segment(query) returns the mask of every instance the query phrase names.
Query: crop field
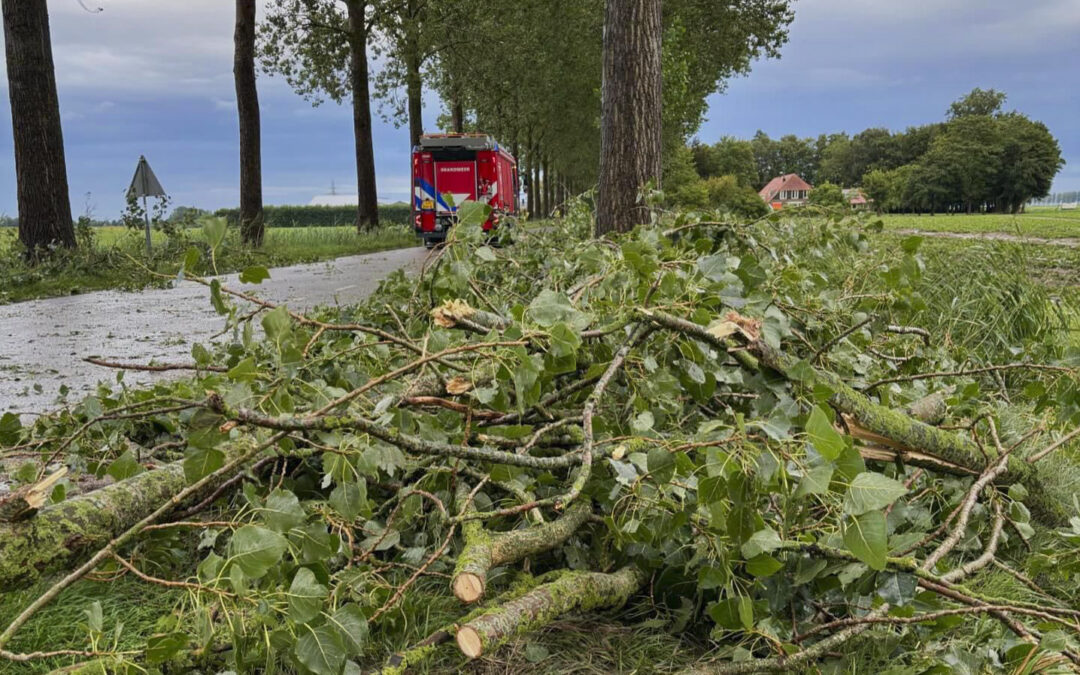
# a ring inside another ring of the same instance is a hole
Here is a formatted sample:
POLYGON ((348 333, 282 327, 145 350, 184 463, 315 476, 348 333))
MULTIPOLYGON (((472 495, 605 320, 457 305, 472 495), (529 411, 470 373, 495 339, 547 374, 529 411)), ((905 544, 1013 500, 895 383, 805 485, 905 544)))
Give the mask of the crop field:
POLYGON ((978 234, 985 233, 1000 233, 1031 237, 1050 238, 1071 238, 1080 237, 1080 211, 1063 211, 1051 208, 1031 208, 1024 213, 1016 215, 1006 214, 980 214, 932 215, 887 214, 882 216, 886 228, 891 229, 978 234))

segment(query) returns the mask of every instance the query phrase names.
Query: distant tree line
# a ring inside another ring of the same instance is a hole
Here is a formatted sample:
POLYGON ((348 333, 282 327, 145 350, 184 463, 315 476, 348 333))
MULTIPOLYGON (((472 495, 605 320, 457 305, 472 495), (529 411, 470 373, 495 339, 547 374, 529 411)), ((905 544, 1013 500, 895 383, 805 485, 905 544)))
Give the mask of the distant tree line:
POLYGON ((760 130, 750 141, 727 137, 712 145, 695 142, 686 149, 698 176, 705 181, 716 176, 734 176, 739 183, 759 189, 774 177, 794 172, 812 184, 833 183, 842 187, 862 187, 879 210, 923 212, 1019 211, 1026 202, 1047 196, 1054 177, 1064 164, 1058 144, 1045 125, 1018 112, 1003 112, 1004 93, 977 88, 951 105, 945 121, 894 132, 884 128, 869 128, 850 137, 846 132, 803 139, 791 134, 775 140, 760 130))

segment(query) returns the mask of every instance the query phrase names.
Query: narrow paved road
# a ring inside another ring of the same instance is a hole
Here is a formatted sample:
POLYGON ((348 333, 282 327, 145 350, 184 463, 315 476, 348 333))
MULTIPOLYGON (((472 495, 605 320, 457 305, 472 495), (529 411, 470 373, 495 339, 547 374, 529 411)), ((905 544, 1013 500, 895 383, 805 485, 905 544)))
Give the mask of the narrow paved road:
MULTIPOLYGON (((85 356, 132 362, 189 362, 192 343, 204 342, 222 329, 225 321, 212 310, 207 288, 193 283, 183 283, 171 288, 131 292, 106 291, 0 306, 0 412, 34 413, 56 409, 61 386, 67 385, 69 401, 76 401, 94 390, 99 379, 113 380, 116 372, 83 362, 85 356)), ((271 278, 256 286, 242 286, 233 274, 222 279, 225 284, 298 309, 325 304, 350 304, 364 299, 374 291, 380 280, 399 267, 417 271, 428 253, 421 247, 339 258, 333 261, 271 269, 271 278)), ((123 377, 126 384, 146 383, 163 375, 130 371, 123 377)))

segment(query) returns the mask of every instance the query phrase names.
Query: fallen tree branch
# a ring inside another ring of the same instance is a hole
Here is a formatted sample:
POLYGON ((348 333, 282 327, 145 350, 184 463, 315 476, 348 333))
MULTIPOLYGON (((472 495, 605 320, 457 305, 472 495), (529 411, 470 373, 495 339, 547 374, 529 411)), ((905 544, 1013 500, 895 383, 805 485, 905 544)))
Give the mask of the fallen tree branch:
POLYGON ((94 357, 84 357, 84 361, 93 365, 116 369, 155 372, 162 372, 178 370, 214 372, 228 372, 228 368, 223 366, 180 363, 143 364, 123 362, 110 361, 94 357))
POLYGON ((546 524, 495 534, 487 532, 479 520, 466 520, 463 529, 466 545, 458 557, 451 585, 455 596, 464 603, 477 602, 485 594, 487 574, 491 568, 515 562, 559 546, 569 538, 589 517, 592 508, 581 502, 573 504, 560 518, 546 524))
POLYGON ((68 568, 137 522, 184 489, 186 482, 182 462, 174 462, 156 470, 143 472, 125 480, 42 508, 33 518, 16 523, 0 524, 0 590, 8 591, 30 585, 42 575, 68 568))
POLYGON ((944 371, 897 376, 876 381, 865 386, 862 390, 868 392, 887 384, 950 377, 959 377, 1021 369, 1057 372, 1068 374, 1077 374, 1075 369, 1066 367, 1041 364, 1019 363, 1010 363, 963 370, 944 371))
MULTIPOLYGON (((830 405, 856 422, 858 426, 899 450, 920 452, 935 456, 951 464, 981 473, 986 463, 977 445, 968 437, 928 425, 904 413, 874 402, 864 393, 855 390, 833 373, 810 367, 813 381, 833 391, 828 400, 830 405)), ((798 361, 770 347, 761 340, 743 338, 745 345, 740 345, 730 338, 713 335, 706 327, 656 310, 638 309, 638 313, 658 325, 705 342, 731 355, 748 369, 757 371, 764 366, 794 383, 807 384, 790 373, 798 361)), ((1049 497, 1036 481, 1030 464, 1010 454, 1003 471, 996 475, 1000 484, 1022 483, 1029 488, 1031 505, 1040 516, 1054 524, 1067 521, 1068 517, 1062 505, 1049 497)))
POLYGON ((595 609, 621 606, 644 584, 646 576, 635 567, 626 567, 614 573, 580 572, 576 571, 568 572, 554 581, 540 586, 519 598, 483 612, 458 628, 456 638, 459 649, 470 659, 493 651, 510 639, 528 633, 549 623, 560 615, 574 610, 587 611, 595 609))
POLYGON ((18 631, 36 612, 56 598, 60 593, 90 572, 127 542, 140 533, 145 526, 151 524, 191 496, 209 487, 269 447, 277 443, 286 434, 281 433, 273 435, 265 441, 237 454, 235 458, 227 462, 223 466, 192 484, 166 498, 151 512, 110 540, 82 565, 57 582, 22 611, 0 634, 0 650, 4 647, 18 631))
POLYGON ((235 421, 255 426, 287 432, 300 431, 347 429, 356 430, 415 454, 453 457, 535 468, 564 468, 580 463, 582 459, 576 451, 553 457, 538 457, 502 451, 491 448, 456 445, 427 441, 358 417, 332 416, 272 417, 251 409, 229 407, 222 398, 216 394, 209 397, 205 405, 209 409, 235 421))

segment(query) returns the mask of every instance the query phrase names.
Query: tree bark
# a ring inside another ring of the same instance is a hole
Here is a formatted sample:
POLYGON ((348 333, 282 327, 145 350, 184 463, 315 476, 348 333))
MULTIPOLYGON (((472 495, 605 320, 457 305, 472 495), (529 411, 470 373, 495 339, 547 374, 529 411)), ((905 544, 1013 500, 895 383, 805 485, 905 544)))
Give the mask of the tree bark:
POLYGON ((418 33, 418 15, 417 0, 408 0, 407 11, 408 15, 405 32, 405 50, 406 80, 410 134, 410 147, 416 147, 423 132, 422 109, 422 95, 421 58, 418 33))
POLYGON ((660 187, 661 165, 661 123, 662 101, 661 46, 662 41, 661 0, 605 0, 601 126, 601 149, 596 231, 597 235, 631 230, 635 225, 649 221, 647 206, 638 203, 639 190, 651 180, 660 187))
POLYGON ((538 159, 538 150, 536 145, 533 145, 529 160, 532 172, 532 183, 530 193, 530 210, 535 216, 535 218, 540 219, 544 217, 542 198, 540 167, 538 159))
POLYGON ((456 637, 459 649, 471 659, 493 651, 510 639, 542 627, 561 615, 574 610, 588 611, 593 609, 622 606, 645 582, 645 575, 635 567, 627 567, 613 573, 567 572, 554 581, 540 586, 523 596, 476 616, 458 629, 456 637))
POLYGON ((591 511, 587 504, 580 502, 574 504, 558 519, 549 523, 501 533, 489 533, 479 520, 466 521, 463 527, 465 546, 458 558, 451 584, 455 596, 464 603, 474 603, 485 595, 487 575, 490 569, 550 550, 562 544, 588 519, 591 511))
POLYGON ((104 546, 115 536, 123 532, 181 491, 187 485, 182 462, 175 462, 157 470, 149 471, 91 492, 43 508, 30 519, 8 524, 0 524, 0 593, 30 585, 42 575, 70 568, 104 546))
POLYGON ((234 75, 239 125, 240 163, 240 209, 239 214, 241 237, 244 243, 257 247, 263 245, 264 227, 261 170, 261 146, 260 113, 256 80, 254 52, 255 52, 256 0, 236 0, 236 10, 234 40, 234 75))
POLYGON ((53 61, 48 13, 46 0, 3 0, 2 4, 9 92, 14 138, 20 240, 26 248, 27 258, 36 259, 51 246, 76 247, 72 218, 61 122, 53 61))
POLYGON ((455 133, 464 133, 464 110, 463 105, 459 98, 455 97, 451 103, 451 121, 452 131, 455 133))
POLYGON ((372 130, 367 48, 369 30, 365 16, 366 3, 358 0, 347 0, 350 47, 350 83, 352 94, 358 197, 356 225, 358 232, 377 227, 379 222, 372 130))
POLYGON ((549 159, 545 152, 542 159, 543 181, 543 191, 544 213, 547 215, 551 215, 553 208, 553 194, 552 185, 553 183, 551 175, 549 159))

